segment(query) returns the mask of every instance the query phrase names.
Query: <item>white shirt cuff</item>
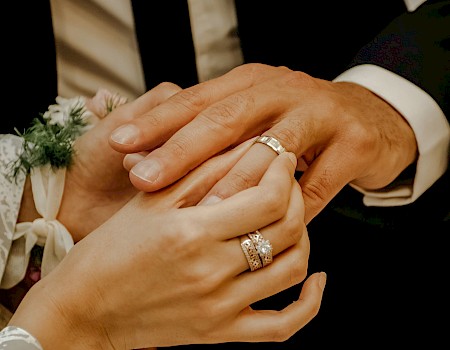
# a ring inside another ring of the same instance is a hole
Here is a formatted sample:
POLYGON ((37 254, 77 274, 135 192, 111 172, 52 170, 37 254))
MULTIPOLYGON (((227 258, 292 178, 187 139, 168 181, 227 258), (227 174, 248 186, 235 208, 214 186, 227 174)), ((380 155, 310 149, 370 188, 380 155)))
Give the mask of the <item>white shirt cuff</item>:
POLYGON ((354 185, 350 185, 355 189, 364 194, 363 201, 366 206, 394 206, 405 205, 413 202, 438 180, 446 171, 448 164, 450 140, 450 126, 443 112, 437 103, 424 91, 409 81, 379 66, 364 64, 352 68, 344 72, 336 78, 334 82, 352 82, 363 86, 379 96, 396 108, 409 123, 415 134, 419 153, 414 181, 409 185, 400 185, 378 190, 366 190, 354 185))

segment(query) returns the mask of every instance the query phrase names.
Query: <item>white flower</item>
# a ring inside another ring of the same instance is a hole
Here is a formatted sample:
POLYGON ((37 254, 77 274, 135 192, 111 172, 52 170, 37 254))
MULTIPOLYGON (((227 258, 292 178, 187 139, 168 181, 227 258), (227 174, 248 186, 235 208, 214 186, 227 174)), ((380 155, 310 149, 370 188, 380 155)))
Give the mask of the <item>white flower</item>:
POLYGON ((88 111, 85 107, 86 103, 86 97, 80 96, 74 98, 68 99, 58 96, 56 99, 57 104, 50 105, 47 111, 43 114, 43 118, 50 124, 53 125, 57 124, 63 127, 68 124, 67 123, 73 116, 78 111, 83 110, 81 116, 87 123, 92 116, 92 112, 88 111))
POLYGON ((13 178, 17 176, 21 173, 29 174, 32 168, 39 167, 49 164, 55 168, 62 168, 71 165, 73 154, 73 144, 76 138, 81 135, 89 129, 93 128, 97 122, 118 107, 127 102, 126 98, 116 93, 112 93, 105 89, 100 89, 94 97, 90 98, 79 96, 69 99, 60 96, 56 97, 56 104, 50 105, 45 113, 42 113, 43 121, 38 118, 33 119, 33 125, 22 134, 18 134, 23 140, 23 149, 18 159, 11 163, 11 175, 13 178))
POLYGON ((86 105, 87 109, 91 111, 100 119, 104 118, 106 116, 113 110, 119 106, 127 103, 127 98, 117 93, 110 92, 109 90, 101 88, 97 92, 95 96, 90 99, 86 99, 86 105))

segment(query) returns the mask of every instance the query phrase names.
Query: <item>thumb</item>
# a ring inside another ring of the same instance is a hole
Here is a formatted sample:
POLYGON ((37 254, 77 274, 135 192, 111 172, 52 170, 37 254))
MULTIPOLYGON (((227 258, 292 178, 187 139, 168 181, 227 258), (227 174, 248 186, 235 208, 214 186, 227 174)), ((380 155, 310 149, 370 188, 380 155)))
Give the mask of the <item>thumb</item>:
POLYGON ((345 159, 342 159, 342 154, 327 150, 314 160, 304 172, 300 178, 299 183, 302 189, 305 206, 305 223, 308 224, 334 197, 343 187, 351 181, 350 170, 350 166, 346 164, 345 159))
POLYGON ((176 84, 168 83, 162 83, 135 100, 121 105, 112 110, 108 115, 97 122, 94 127, 81 136, 77 143, 79 148, 86 147, 93 152, 101 151, 108 157, 114 157, 114 160, 119 159, 123 159, 124 155, 113 150, 109 145, 109 139, 112 131, 131 120, 140 116, 153 108, 181 90, 176 84), (87 145, 82 144, 86 139, 87 145))
POLYGON ((172 83, 166 82, 158 85, 133 101, 122 105, 113 110, 105 119, 107 125, 106 129, 108 130, 108 140, 112 131, 124 124, 136 118, 141 116, 166 100, 181 90, 183 90, 177 85, 172 83))
MULTIPOLYGON (((171 185, 171 196, 177 207, 185 207, 197 205, 217 182, 227 173, 248 150, 252 145, 253 140, 247 140, 234 148, 223 152, 207 160, 178 181, 171 185)), ((135 187, 139 186, 139 178, 131 180, 135 187)))

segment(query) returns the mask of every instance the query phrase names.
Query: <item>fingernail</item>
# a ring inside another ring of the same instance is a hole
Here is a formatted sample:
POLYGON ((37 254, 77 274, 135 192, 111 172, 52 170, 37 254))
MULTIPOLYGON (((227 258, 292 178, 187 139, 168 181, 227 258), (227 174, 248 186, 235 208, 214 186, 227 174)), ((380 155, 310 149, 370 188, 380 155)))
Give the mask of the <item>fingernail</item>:
POLYGON ((220 202, 222 199, 220 197, 213 195, 209 195, 211 196, 205 197, 205 198, 201 203, 201 205, 211 205, 220 202))
POLYGON ((321 272, 320 274, 318 283, 320 288, 323 290, 324 290, 326 283, 327 278, 327 274, 325 272, 321 272))
POLYGON ((111 135, 111 139, 115 142, 121 144, 127 145, 131 145, 134 144, 137 139, 139 135, 140 131, 136 126, 130 124, 128 125, 124 125, 113 131, 111 135))
POLYGON ((131 171, 134 175, 145 181, 150 182, 154 182, 158 179, 161 169, 160 163, 154 160, 144 160, 146 161, 142 161, 133 167, 131 171))
POLYGON ((139 153, 130 153, 132 154, 127 154, 125 157, 125 161, 131 164, 136 164, 144 160, 145 158, 145 156, 139 153))

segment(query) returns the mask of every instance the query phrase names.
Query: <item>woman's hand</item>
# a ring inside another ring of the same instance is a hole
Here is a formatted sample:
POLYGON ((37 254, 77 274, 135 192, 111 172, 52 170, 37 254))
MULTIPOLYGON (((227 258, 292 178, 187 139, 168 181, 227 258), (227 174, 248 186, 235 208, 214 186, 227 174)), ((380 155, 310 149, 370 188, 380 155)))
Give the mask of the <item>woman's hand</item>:
MULTIPOLYGON (((279 140, 283 146, 297 156, 300 170, 305 171, 300 180, 305 200, 307 223, 321 211, 326 205, 344 186, 350 182, 366 189, 376 189, 383 188, 395 179, 405 168, 416 160, 417 147, 414 134, 410 126, 394 108, 379 97, 361 86, 350 83, 335 83, 315 78, 301 72, 295 72, 283 67, 274 67, 258 64, 247 64, 239 67, 220 77, 184 90, 176 94, 163 103, 112 133, 110 143, 115 150, 128 154, 144 151, 151 151, 145 158, 134 155, 125 159, 132 183, 140 190, 155 191, 179 179, 202 162, 225 148, 261 134, 272 136, 279 140)), ((257 183, 273 157, 270 149, 259 144, 254 146, 236 167, 209 193, 220 198, 225 198, 242 189, 257 183)))
MULTIPOLYGON (((99 120, 94 127, 77 139, 74 147, 76 152, 73 166, 67 171, 64 194, 59 213, 58 220, 62 222, 73 236, 74 241, 78 241, 109 218, 136 194, 137 190, 131 184, 128 175, 122 165, 124 155, 113 150, 108 143, 109 134, 118 126, 140 115, 156 106, 180 90, 178 86, 167 83, 154 88, 133 102, 118 107, 103 119, 99 120)), ((95 108, 94 104, 91 108, 95 108)))
POLYGON ((237 148, 210 159, 178 182, 164 189, 151 193, 139 193, 110 219, 76 245, 56 269, 33 287, 17 310, 10 324, 22 327, 38 338, 45 349, 125 349, 198 343, 284 341, 309 322, 319 312, 325 281, 325 274, 314 274, 305 281, 299 300, 280 311, 270 310, 253 310, 250 305, 303 281, 307 275, 309 252, 309 241, 303 218, 305 209, 300 187, 293 176, 296 164, 295 155, 286 152, 274 160, 257 185, 210 205, 199 203, 213 185, 229 171, 250 148, 251 140, 237 148), (240 246, 240 237, 258 229, 273 246, 273 263, 252 272, 240 246))

